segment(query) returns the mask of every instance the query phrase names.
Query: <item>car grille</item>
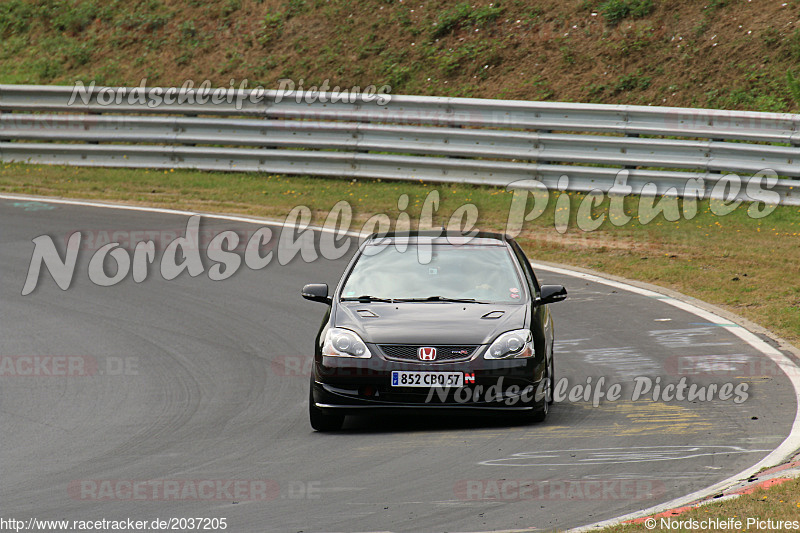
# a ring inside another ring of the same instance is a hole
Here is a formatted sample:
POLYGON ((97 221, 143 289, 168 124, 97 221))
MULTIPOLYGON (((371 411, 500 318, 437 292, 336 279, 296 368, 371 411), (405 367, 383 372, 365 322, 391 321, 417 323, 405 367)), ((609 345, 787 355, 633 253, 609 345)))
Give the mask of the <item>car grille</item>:
MULTIPOLYGON (((424 361, 427 362, 448 362, 468 360, 479 346, 475 345, 440 345, 435 347, 437 351, 437 355, 435 361, 424 361)), ((387 358, 399 360, 414 361, 419 362, 418 351, 424 345, 379 345, 379 346, 387 358)))

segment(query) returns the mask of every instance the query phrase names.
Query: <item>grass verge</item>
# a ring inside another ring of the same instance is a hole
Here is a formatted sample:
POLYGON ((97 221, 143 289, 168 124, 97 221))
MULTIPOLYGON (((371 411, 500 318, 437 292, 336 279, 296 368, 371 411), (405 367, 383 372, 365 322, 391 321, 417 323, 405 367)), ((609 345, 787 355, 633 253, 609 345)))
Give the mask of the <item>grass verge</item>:
POLYGON ((656 518, 656 527, 649 529, 642 523, 617 526, 601 530, 605 533, 640 533, 658 531, 673 531, 684 532, 693 531, 716 532, 745 531, 785 531, 796 530, 800 517, 800 479, 794 479, 767 489, 759 488, 749 494, 744 494, 737 498, 709 504, 674 516, 656 518), (682 523, 683 527, 667 527, 667 521, 682 523), (698 527, 684 527, 693 525, 686 521, 698 521, 698 527), (724 524, 733 524, 741 527, 725 527, 724 524), (788 525, 778 523, 782 521, 795 522, 788 525), (768 520, 773 522, 770 528, 768 520))

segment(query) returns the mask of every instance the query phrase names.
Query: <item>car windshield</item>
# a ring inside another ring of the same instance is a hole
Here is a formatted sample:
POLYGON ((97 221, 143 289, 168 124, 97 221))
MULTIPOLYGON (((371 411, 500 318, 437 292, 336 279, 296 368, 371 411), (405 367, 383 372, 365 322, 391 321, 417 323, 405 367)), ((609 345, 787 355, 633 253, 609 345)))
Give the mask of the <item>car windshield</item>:
POLYGON ((405 249, 393 245, 369 246, 359 258, 348 278, 341 293, 341 299, 445 301, 449 300, 466 301, 520 303, 525 293, 509 252, 504 246, 434 245, 423 253, 419 253, 416 245, 410 244, 405 249), (430 258, 424 262, 421 257, 430 258))

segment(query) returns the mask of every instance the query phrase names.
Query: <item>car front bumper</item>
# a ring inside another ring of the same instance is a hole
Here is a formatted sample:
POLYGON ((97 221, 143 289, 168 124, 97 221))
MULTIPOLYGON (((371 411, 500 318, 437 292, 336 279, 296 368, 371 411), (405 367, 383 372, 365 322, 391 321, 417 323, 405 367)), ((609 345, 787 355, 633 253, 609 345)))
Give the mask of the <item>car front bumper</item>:
POLYGON ((348 414, 390 411, 403 412, 418 410, 484 411, 488 413, 531 411, 539 408, 545 367, 543 359, 534 357, 525 359, 487 360, 480 358, 464 362, 431 364, 391 361, 381 358, 359 359, 336 357, 321 357, 316 360, 312 384, 312 397, 317 407, 324 411, 348 414), (445 372, 464 373, 464 384, 460 387, 401 387, 391 385, 392 371, 445 372))

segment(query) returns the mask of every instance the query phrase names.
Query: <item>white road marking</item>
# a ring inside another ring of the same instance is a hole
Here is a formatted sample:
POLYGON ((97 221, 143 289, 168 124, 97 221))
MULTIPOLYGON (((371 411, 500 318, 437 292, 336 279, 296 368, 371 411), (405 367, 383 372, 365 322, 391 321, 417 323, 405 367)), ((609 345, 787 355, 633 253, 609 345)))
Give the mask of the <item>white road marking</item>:
POLYGON ((506 458, 484 461, 477 464, 485 466, 507 466, 520 467, 543 466, 547 467, 558 466, 572 466, 590 464, 615 464, 653 462, 683 460, 706 456, 767 452, 771 450, 765 449, 747 449, 736 446, 648 446, 646 447, 581 449, 553 451, 518 452, 506 458))

